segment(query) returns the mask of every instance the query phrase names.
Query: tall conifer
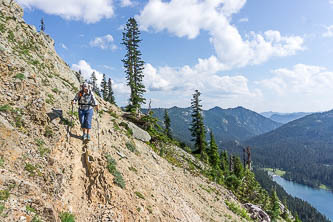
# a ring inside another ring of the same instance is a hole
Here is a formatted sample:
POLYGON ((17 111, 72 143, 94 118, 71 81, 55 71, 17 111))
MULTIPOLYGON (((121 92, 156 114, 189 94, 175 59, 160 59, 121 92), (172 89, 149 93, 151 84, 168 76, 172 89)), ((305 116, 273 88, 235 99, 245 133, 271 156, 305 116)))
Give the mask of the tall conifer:
POLYGON ((112 104, 116 104, 115 101, 113 90, 112 86, 112 82, 111 78, 109 78, 108 83, 108 94, 107 101, 111 103, 112 104))
POLYGON ((128 107, 131 111, 132 108, 139 109, 141 108, 141 104, 145 104, 145 99, 143 95, 145 91, 145 87, 142 82, 144 77, 143 72, 144 66, 144 62, 141 58, 141 53, 139 49, 139 44, 142 40, 139 38, 140 34, 136 20, 133 18, 129 18, 125 26, 123 34, 122 43, 125 47, 126 51, 125 57, 122 61, 124 65, 127 80, 127 84, 130 88, 130 97, 129 101, 130 103, 128 107))
POLYGON ((210 144, 208 152, 207 152, 209 157, 209 161, 213 169, 218 170, 220 170, 220 159, 218 151, 218 147, 215 141, 215 139, 212 130, 210 132, 210 144))
POLYGON ((105 101, 107 101, 108 97, 108 86, 106 80, 106 76, 107 75, 103 74, 103 78, 101 84, 101 86, 102 96, 105 101))
POLYGON ((193 138, 192 141, 194 141, 196 150, 200 153, 201 160, 208 162, 208 157, 206 151, 206 137, 205 133, 206 133, 203 120, 202 113, 202 105, 200 105, 201 100, 199 99, 200 93, 197 89, 195 92, 191 101, 192 115, 192 123, 190 128, 191 134, 193 138))
POLYGON ((165 108, 164 118, 165 130, 165 134, 166 134, 168 138, 172 139, 171 128, 170 129, 171 125, 171 121, 168 114, 167 110, 165 108))

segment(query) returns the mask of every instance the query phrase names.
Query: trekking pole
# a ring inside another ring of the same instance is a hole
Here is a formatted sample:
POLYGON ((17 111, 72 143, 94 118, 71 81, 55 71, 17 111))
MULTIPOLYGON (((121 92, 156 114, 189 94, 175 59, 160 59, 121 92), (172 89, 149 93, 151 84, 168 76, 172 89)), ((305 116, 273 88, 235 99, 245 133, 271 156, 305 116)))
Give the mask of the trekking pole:
POLYGON ((97 111, 97 118, 96 119, 97 123, 98 137, 98 151, 100 147, 100 132, 99 119, 99 115, 97 111))
POLYGON ((71 104, 70 122, 68 126, 67 137, 67 142, 69 142, 70 144, 71 130, 73 122, 74 104, 71 104))

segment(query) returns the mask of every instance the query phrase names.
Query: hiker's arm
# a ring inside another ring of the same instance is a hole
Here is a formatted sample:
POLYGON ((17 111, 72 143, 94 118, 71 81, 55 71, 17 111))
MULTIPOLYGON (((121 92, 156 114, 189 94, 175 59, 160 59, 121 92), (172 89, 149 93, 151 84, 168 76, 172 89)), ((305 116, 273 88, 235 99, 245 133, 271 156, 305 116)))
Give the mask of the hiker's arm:
POLYGON ((72 101, 72 104, 76 103, 76 100, 77 102, 79 98, 79 94, 78 92, 72 101))
POLYGON ((97 105, 99 105, 97 100, 96 99, 94 94, 92 94, 92 104, 95 108, 95 109, 98 113, 99 106, 97 105))

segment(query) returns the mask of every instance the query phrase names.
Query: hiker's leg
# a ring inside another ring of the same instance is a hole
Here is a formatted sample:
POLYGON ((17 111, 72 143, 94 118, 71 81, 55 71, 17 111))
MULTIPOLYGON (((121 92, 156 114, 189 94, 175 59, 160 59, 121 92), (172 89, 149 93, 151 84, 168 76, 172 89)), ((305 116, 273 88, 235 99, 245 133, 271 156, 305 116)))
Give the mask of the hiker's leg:
POLYGON ((81 128, 83 129, 84 127, 83 122, 84 124, 84 110, 79 109, 78 111, 80 124, 81 124, 81 128))
POLYGON ((89 109, 87 112, 87 136, 89 140, 90 138, 89 131, 91 128, 92 119, 93 113, 93 109, 89 109))

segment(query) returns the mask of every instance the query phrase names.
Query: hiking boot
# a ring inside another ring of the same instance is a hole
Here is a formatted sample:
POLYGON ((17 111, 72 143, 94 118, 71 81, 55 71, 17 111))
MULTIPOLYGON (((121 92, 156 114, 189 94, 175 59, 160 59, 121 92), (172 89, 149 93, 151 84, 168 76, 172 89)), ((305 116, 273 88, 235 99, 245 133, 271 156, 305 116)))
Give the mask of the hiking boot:
POLYGON ((90 135, 88 134, 87 133, 86 138, 89 142, 90 140, 90 135))
POLYGON ((88 134, 83 133, 82 140, 85 140, 87 135, 88 134))

